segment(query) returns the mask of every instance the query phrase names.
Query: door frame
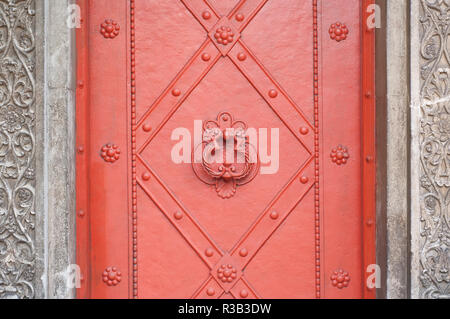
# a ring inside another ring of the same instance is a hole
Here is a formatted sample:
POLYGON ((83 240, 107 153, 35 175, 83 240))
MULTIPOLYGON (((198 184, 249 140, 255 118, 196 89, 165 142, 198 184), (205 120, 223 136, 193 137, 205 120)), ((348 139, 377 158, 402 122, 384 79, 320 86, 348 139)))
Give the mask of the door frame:
POLYGON ((376 265, 376 162, 376 98, 375 75, 375 28, 368 25, 369 20, 373 12, 368 10, 369 6, 375 5, 375 0, 363 0, 361 16, 363 20, 361 23, 362 30, 362 63, 361 68, 362 72, 361 76, 362 80, 361 104, 362 110, 362 151, 361 155, 362 171, 362 205, 363 223, 362 227, 363 231, 362 237, 363 251, 363 278, 366 283, 363 288, 363 296, 368 299, 372 299, 376 298, 376 289, 370 289, 367 285, 368 277, 372 274, 368 272, 370 265, 376 265))
MULTIPOLYGON (((81 10, 80 28, 76 30, 77 76, 76 101, 76 230, 76 258, 80 271, 80 287, 77 291, 77 298, 90 298, 91 267, 90 244, 89 199, 89 169, 88 165, 89 151, 89 90, 89 20, 88 3, 96 0, 76 0, 81 10)), ((362 50, 361 59, 361 140, 362 192, 362 240, 363 260, 362 277, 365 283, 373 272, 367 272, 369 266, 376 264, 376 168, 375 117, 376 113, 375 74, 375 28, 370 28, 366 22, 372 19, 373 10, 369 11, 369 6, 374 4, 376 0, 362 0, 361 45, 362 50)), ((369 299, 376 298, 376 289, 369 289, 366 284, 362 286, 362 296, 369 299)), ((134 16, 131 8, 137 0, 126 0, 130 2, 128 9, 130 20, 134 16)), ((133 292, 133 280, 129 281, 129 298, 137 297, 133 292)), ((320 0, 311 0, 313 4, 313 11, 317 10, 320 0)), ((129 38, 134 30, 128 26, 129 38)), ((318 19, 316 15, 315 19, 315 28, 317 28, 318 19)), ((131 85, 127 90, 132 91, 131 85)), ((130 216, 130 225, 133 221, 130 216)), ((321 38, 315 38, 315 42, 321 38)), ((131 46, 135 45, 131 41, 131 46)))

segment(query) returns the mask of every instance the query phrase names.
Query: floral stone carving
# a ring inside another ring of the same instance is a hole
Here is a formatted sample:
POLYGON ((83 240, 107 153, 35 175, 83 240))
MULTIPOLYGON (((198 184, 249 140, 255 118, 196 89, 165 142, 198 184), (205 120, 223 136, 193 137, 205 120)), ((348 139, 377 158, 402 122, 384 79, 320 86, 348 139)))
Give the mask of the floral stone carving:
POLYGON ((203 131, 203 143, 197 146, 193 153, 192 167, 198 178, 207 184, 214 185, 218 196, 224 199, 230 198, 234 196, 238 185, 245 185, 255 178, 259 170, 259 159, 255 148, 249 144, 248 136, 246 136, 247 125, 241 121, 234 121, 230 113, 225 112, 218 115, 217 120, 204 122, 203 131))
POLYGON ((422 26, 421 47, 421 105, 420 140, 421 149, 420 154, 421 165, 420 196, 421 205, 420 218, 421 225, 420 234, 420 251, 418 252, 420 261, 420 277, 422 285, 420 292, 420 298, 429 298, 450 299, 450 217, 449 213, 450 195, 450 107, 449 98, 450 70, 449 53, 450 1, 439 1, 423 0, 421 4, 422 16, 420 20, 422 26))
POLYGON ((34 286, 35 274, 35 159, 35 39, 34 33, 35 13, 33 0, 18 0, 12 1, 0 0, 0 158, 0 298, 17 299, 33 298, 35 294, 34 286))

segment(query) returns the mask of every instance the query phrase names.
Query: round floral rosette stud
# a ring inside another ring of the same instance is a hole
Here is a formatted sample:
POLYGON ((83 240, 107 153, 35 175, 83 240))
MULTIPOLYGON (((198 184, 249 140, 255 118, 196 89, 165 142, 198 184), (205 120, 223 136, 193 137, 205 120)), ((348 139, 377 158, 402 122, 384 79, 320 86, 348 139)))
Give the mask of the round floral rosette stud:
POLYGON ((230 283, 234 281, 236 279, 237 273, 236 269, 230 264, 226 265, 222 265, 218 270, 218 277, 222 282, 226 283, 230 283))
POLYGON ((350 280, 350 278, 349 273, 341 269, 334 271, 330 278, 333 286, 337 288, 342 289, 348 287, 350 280))
POLYGON ((339 146, 333 149, 330 155, 332 162, 338 165, 343 165, 347 163, 350 156, 347 148, 341 145, 339 145, 339 146))
POLYGON ((233 42, 234 38, 234 34, 231 28, 229 27, 222 26, 216 30, 216 32, 214 36, 216 40, 218 43, 226 46, 228 44, 233 42))
POLYGON ((101 25, 100 33, 106 38, 113 39, 118 36, 120 31, 120 27, 118 23, 115 21, 110 19, 106 19, 101 25))
POLYGON ((109 163, 113 163, 117 161, 120 157, 121 152, 118 146, 113 144, 107 144, 103 146, 101 150, 101 155, 104 160, 109 163))
POLYGON ((346 25, 342 23, 338 22, 336 23, 331 25, 329 30, 330 38, 337 41, 338 42, 340 42, 346 39, 349 33, 349 31, 346 25))
POLYGON ((103 272, 102 276, 103 282, 109 286, 114 286, 118 285, 121 281, 122 273, 115 267, 109 267, 103 272))

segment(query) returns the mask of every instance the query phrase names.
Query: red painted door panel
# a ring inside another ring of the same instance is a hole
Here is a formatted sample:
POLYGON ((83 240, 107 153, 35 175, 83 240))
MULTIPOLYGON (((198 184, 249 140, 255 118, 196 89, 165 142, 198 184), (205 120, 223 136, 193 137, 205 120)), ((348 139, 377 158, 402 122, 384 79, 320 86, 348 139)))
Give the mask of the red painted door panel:
POLYGON ((362 183, 362 20, 361 0, 167 0, 92 0, 80 2, 86 19, 78 35, 79 78, 77 122, 78 172, 78 258, 84 280, 78 294, 82 298, 360 298, 364 294, 362 183), (256 138, 244 138, 243 148, 231 148, 231 159, 222 153, 223 163, 208 163, 201 154, 215 156, 230 141, 236 142, 245 130, 255 132, 256 138), (186 148, 180 152, 176 149, 184 140, 186 148), (177 158, 184 155, 184 163, 177 158))

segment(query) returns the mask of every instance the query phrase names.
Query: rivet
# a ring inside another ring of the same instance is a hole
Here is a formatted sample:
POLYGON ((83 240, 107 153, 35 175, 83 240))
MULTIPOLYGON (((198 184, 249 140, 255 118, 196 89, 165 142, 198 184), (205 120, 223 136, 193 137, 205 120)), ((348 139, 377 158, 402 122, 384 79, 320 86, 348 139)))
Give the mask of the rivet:
POLYGON ((84 82, 80 80, 79 82, 78 80, 78 86, 79 88, 83 88, 84 86, 84 82))
POLYGON ((276 98, 278 96, 278 92, 274 89, 271 89, 268 94, 270 98, 271 97, 272 98, 276 98))
POLYGON ((370 227, 373 226, 374 223, 372 219, 368 219, 370 220, 367 220, 366 224, 368 224, 366 225, 370 227))
POLYGON ((303 135, 307 135, 309 133, 309 129, 307 127, 303 127, 300 129, 300 133, 303 135))
POLYGON ((307 176, 302 176, 300 179, 301 183, 305 184, 308 183, 309 179, 307 176))
POLYGON ((366 157, 366 161, 367 163, 371 163, 373 161, 373 157, 369 155, 369 156, 366 157))
POLYGON ((77 150, 79 154, 80 152, 80 154, 84 153, 84 147, 83 146, 79 146, 77 150))
POLYGON ((175 96, 180 96, 181 95, 181 91, 178 89, 173 89, 172 91, 172 95, 175 96))
POLYGON ((174 214, 174 218, 178 220, 181 220, 183 218, 183 214, 179 211, 178 211, 174 214))
POLYGON ((240 296, 243 298, 247 298, 248 296, 248 291, 244 289, 240 292, 240 296))
POLYGON ((146 172, 142 174, 142 178, 145 182, 146 181, 150 180, 151 176, 148 172, 146 172))
POLYGON ((153 129, 152 128, 149 124, 145 124, 143 127, 143 131, 145 132, 149 132, 153 129))
POLYGON ((239 253, 241 257, 246 257, 248 254, 248 250, 246 248, 242 248, 239 253))
POLYGON ((202 56, 202 60, 206 62, 210 60, 211 57, 210 54, 206 53, 203 53, 202 56))
POLYGON ((242 22, 244 19, 244 15, 242 13, 238 13, 235 18, 237 18, 235 19, 239 22, 242 22))
POLYGON ((204 11, 202 14, 203 19, 208 20, 211 18, 211 13, 208 11, 204 11))
POLYGON ((215 294, 215 290, 212 288, 208 288, 207 292, 208 296, 214 296, 215 294))
POLYGON ((365 94, 366 97, 369 98, 372 96, 371 91, 367 91, 365 94))
POLYGON ((84 217, 85 216, 85 212, 82 210, 81 209, 78 213, 79 217, 84 217))
POLYGON ((213 249, 209 248, 205 250, 205 254, 207 257, 211 257, 215 254, 214 253, 213 249))
POLYGON ((270 215, 270 217, 274 220, 278 219, 279 215, 276 211, 273 211, 270 215))
POLYGON ((240 52, 237 57, 239 57, 237 58, 241 61, 245 61, 247 57, 245 53, 244 52, 240 52))

